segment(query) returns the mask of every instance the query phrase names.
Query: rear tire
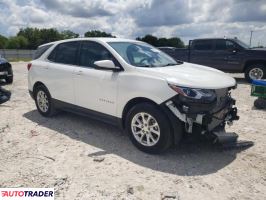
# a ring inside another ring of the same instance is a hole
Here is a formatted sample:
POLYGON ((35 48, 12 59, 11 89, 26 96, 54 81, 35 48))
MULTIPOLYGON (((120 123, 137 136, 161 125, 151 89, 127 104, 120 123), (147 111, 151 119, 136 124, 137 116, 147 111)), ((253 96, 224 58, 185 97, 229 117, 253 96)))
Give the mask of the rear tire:
POLYGON ((47 88, 43 85, 38 85, 34 90, 34 98, 37 109, 42 116, 47 117, 51 117, 56 114, 56 110, 52 101, 51 95, 50 94, 47 88))
POLYGON ((265 66, 262 64, 257 63, 257 64, 255 63, 250 65, 246 68, 245 73, 245 78, 248 82, 252 82, 253 79, 262 79, 266 77, 266 66, 265 66))
POLYGON ((130 139, 135 146, 140 150, 147 153, 156 154, 160 153, 168 149, 173 142, 173 135, 171 129, 171 125, 169 120, 167 117, 157 106, 150 103, 142 103, 134 106, 127 114, 125 126, 126 126, 126 130, 129 135, 130 139))

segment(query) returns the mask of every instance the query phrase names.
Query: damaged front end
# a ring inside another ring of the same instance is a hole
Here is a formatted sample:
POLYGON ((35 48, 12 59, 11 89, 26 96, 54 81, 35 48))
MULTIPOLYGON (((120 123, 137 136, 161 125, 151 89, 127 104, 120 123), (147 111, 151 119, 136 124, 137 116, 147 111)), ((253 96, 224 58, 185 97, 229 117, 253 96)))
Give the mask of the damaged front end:
POLYGON ((212 138, 214 142, 225 143, 234 142, 236 143, 238 135, 234 133, 225 133, 225 124, 232 125, 234 120, 238 120, 237 109, 235 105, 236 101, 231 96, 230 90, 236 87, 217 89, 196 89, 181 87, 174 85, 169 84, 170 87, 177 92, 177 95, 165 102, 165 104, 177 118, 185 124, 185 131, 188 133, 196 132, 200 134, 208 136, 208 138, 212 138))

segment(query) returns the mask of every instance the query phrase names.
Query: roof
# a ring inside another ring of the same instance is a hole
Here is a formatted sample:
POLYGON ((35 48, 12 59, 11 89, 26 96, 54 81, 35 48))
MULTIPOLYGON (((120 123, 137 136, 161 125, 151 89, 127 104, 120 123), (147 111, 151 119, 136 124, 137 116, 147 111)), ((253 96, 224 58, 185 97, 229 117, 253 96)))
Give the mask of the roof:
POLYGON ((224 39, 228 39, 235 40, 238 38, 229 38, 225 37, 221 37, 219 38, 204 38, 192 39, 195 40, 211 40, 224 39))
POLYGON ((85 37, 83 38, 77 38, 61 40, 56 41, 44 44, 39 46, 40 47, 48 45, 53 44, 64 42, 77 41, 94 41, 111 42, 142 42, 140 41, 129 39, 118 38, 106 37, 85 37))

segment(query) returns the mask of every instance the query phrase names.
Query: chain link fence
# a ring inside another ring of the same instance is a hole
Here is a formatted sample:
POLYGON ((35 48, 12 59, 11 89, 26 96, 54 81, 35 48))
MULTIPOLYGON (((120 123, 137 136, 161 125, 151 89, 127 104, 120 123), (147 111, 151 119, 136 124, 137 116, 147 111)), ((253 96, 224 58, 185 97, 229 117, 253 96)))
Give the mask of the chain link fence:
POLYGON ((29 50, 13 49, 0 49, 0 55, 10 61, 28 60, 32 60, 34 56, 36 50, 29 50))

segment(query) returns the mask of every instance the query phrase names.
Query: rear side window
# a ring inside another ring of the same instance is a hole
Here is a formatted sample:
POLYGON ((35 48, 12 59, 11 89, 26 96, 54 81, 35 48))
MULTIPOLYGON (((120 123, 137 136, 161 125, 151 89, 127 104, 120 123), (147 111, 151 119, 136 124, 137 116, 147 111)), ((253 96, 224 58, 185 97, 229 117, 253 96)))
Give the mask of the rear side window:
POLYGON ((89 41, 87 42, 83 42, 81 46, 80 53, 79 64, 80 66, 91 67, 95 67, 94 63, 95 61, 106 60, 112 60, 117 66, 117 62, 116 60, 113 56, 105 47, 100 44, 96 42, 89 41))
POLYGON ((212 50, 212 40, 201 40, 199 41, 193 41, 192 46, 193 49, 198 50, 204 51, 211 50, 212 50))
POLYGON ((48 57, 48 60, 58 63, 66 64, 70 64, 75 65, 77 62, 77 58, 79 46, 80 43, 77 41, 75 42, 68 42, 62 43, 56 46, 55 48, 48 57))
POLYGON ((38 47, 34 55, 34 58, 32 59, 37 59, 42 56, 45 51, 46 53, 46 49, 47 50, 54 44, 49 44, 51 45, 47 45, 39 47, 38 47))

